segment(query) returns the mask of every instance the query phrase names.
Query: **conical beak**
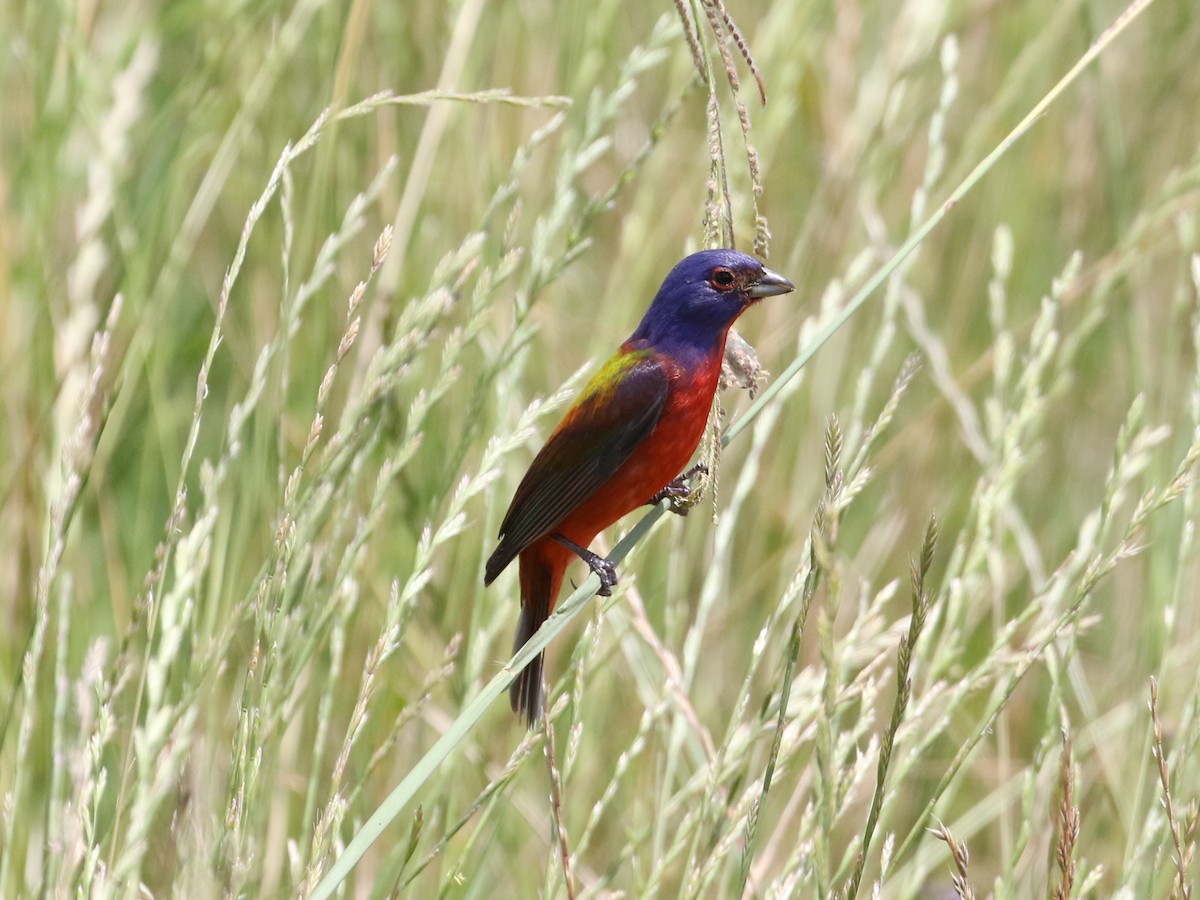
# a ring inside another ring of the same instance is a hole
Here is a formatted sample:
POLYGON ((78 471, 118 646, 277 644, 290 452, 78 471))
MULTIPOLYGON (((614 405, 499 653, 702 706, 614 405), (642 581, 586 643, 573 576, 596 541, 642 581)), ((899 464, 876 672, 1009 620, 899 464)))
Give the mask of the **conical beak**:
POLYGON ((771 296, 788 293, 795 290, 793 283, 783 276, 764 267, 761 276, 746 290, 746 294, 755 300, 771 296))

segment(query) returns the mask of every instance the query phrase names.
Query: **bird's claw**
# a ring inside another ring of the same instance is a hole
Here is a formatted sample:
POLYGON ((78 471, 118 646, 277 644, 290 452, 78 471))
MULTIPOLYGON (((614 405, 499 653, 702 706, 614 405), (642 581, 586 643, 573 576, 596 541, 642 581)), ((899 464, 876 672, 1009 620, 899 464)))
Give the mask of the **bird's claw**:
POLYGON ((608 597, 612 595, 612 588, 619 582, 615 564, 604 558, 593 554, 593 558, 585 560, 592 572, 596 574, 600 580, 600 587, 597 593, 601 596, 608 597))
POLYGON ((693 492, 688 483, 698 474, 708 475, 709 468, 703 463, 698 463, 691 468, 674 479, 650 498, 648 505, 655 506, 665 500, 669 501, 667 510, 677 515, 686 516, 694 504, 693 492))
POLYGON ((550 536, 571 550, 579 557, 600 580, 600 587, 597 592, 601 596, 608 597, 612 595, 612 588, 619 582, 615 564, 608 560, 556 533, 550 536))

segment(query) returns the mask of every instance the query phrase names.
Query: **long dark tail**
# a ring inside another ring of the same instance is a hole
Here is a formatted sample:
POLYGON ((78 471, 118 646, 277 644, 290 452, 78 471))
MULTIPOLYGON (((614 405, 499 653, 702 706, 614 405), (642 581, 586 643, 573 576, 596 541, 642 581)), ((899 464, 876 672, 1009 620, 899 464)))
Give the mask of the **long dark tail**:
MULTIPOLYGON (((510 700, 513 711, 523 715, 529 727, 533 728, 541 714, 544 653, 540 653, 517 677, 510 687, 510 700)), ((535 620, 528 606, 523 605, 513 647, 514 654, 530 639, 540 626, 541 622, 535 620)))
MULTIPOLYGON (((554 564, 537 554, 529 553, 520 557, 521 612, 513 647, 514 654, 526 644, 549 615, 561 580, 561 571, 556 573, 554 564)), ((510 698, 512 709, 524 717, 529 727, 533 727, 541 716, 543 696, 543 668, 544 652, 540 654, 520 673, 510 687, 510 698)))

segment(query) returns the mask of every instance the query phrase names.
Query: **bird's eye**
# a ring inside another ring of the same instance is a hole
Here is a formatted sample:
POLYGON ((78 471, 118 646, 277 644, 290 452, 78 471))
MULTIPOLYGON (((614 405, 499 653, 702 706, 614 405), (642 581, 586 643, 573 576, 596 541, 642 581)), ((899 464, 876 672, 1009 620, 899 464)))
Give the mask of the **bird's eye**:
POLYGON ((733 272, 728 268, 724 267, 717 267, 712 272, 710 276, 710 283, 712 287, 719 291, 728 291, 732 289, 734 285, 735 279, 733 272))

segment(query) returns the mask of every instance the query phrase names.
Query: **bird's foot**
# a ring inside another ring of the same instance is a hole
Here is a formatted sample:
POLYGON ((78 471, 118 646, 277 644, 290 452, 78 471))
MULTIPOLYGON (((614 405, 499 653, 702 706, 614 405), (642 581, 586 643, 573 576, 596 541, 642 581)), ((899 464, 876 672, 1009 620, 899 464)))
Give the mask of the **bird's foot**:
POLYGON ((698 463, 691 468, 674 479, 649 499, 648 504, 654 506, 665 500, 669 501, 667 508, 668 511, 681 516, 686 516, 696 501, 693 490, 688 483, 699 474, 707 475, 709 471, 708 467, 703 463, 698 463))
POLYGON ((597 575, 600 581, 599 595, 607 597, 612 595, 612 589, 618 582, 618 577, 615 565, 610 561, 575 543, 560 534, 556 533, 551 535, 553 539, 572 550, 577 556, 587 564, 591 571, 597 575))

